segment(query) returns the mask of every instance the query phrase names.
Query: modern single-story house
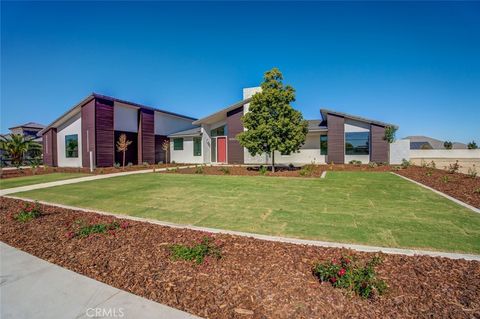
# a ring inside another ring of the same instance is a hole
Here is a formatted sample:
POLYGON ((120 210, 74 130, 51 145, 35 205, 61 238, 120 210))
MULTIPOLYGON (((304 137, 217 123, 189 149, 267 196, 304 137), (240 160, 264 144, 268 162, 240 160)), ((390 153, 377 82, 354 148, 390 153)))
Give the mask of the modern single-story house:
MULTIPOLYGON (((268 154, 252 156, 239 143, 235 136, 244 130, 241 119, 248 110, 251 97, 261 89, 256 87, 244 89, 242 100, 205 117, 198 119, 98 94, 91 94, 41 131, 44 139, 44 154, 45 164, 53 166, 94 167, 112 166, 121 161, 121 154, 116 151, 115 144, 120 134, 125 133, 132 142, 126 155, 127 161, 134 164, 146 162, 151 163, 166 161, 162 145, 166 138, 170 140, 169 161, 179 163, 218 164, 264 164, 270 161, 268 154)), ((334 163, 347 163, 354 159, 363 162, 389 162, 389 145, 384 139, 385 127, 394 125, 357 116, 325 109, 320 109, 321 119, 308 120, 308 132, 306 141, 298 153, 290 154, 276 154, 276 163, 283 164, 334 163)))

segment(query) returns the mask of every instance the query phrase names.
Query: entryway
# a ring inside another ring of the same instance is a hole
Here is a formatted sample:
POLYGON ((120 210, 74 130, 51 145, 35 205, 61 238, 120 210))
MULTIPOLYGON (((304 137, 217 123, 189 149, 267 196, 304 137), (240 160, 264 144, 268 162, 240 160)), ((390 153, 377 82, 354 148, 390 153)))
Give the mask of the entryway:
POLYGON ((214 163, 227 163, 227 137, 225 136, 219 136, 215 137, 212 137, 211 142, 211 162, 214 163))

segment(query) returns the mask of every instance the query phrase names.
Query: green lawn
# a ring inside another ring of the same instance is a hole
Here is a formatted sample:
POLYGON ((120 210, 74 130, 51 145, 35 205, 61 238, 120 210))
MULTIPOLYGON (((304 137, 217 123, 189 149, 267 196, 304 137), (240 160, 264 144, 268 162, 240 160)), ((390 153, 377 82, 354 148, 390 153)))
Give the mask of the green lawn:
POLYGON ((269 177, 181 175, 152 173, 126 176, 37 190, 19 194, 19 196, 77 206, 179 223, 266 234, 351 243, 396 247, 412 247, 435 250, 480 253, 480 215, 458 205, 428 190, 388 173, 346 172, 329 172, 326 179, 279 178, 269 177))
POLYGON ((88 175, 89 174, 75 173, 50 173, 52 174, 37 175, 20 177, 4 179, 0 179, 0 189, 4 189, 17 187, 43 183, 69 179, 80 177, 88 175))

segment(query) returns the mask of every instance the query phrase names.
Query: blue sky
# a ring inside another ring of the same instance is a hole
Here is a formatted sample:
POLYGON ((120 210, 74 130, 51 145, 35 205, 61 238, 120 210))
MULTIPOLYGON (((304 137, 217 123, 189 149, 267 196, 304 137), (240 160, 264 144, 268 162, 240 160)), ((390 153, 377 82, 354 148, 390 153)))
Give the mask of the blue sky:
POLYGON ((294 106, 302 111, 306 119, 320 118, 319 109, 323 107, 394 123, 400 126, 398 137, 409 135, 426 135, 446 140, 480 140, 480 3, 459 2, 393 3, 253 3, 249 2, 233 3, 169 3, 85 2, 81 3, 1 2, 1 131, 6 132, 10 126, 30 121, 48 124, 92 91, 197 117, 206 115, 241 99, 242 88, 259 85, 264 71, 276 66, 283 72, 286 82, 297 89, 297 99, 294 106))

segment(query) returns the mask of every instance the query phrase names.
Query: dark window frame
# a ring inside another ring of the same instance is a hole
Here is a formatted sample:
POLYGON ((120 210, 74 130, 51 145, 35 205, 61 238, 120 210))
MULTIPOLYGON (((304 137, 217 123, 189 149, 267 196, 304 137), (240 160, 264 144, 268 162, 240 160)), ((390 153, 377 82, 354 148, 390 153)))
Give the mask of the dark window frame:
POLYGON ((193 137, 193 156, 201 156, 202 154, 202 137, 193 137))
POLYGON ((174 138, 173 141, 173 150, 176 151, 180 151, 184 150, 184 139, 182 138, 174 138), (180 143, 180 145, 177 145, 177 143, 180 143))
POLYGON ((370 132, 345 132, 345 155, 370 155, 370 132))
POLYGON ((320 135, 320 154, 323 155, 328 155, 328 135, 320 135))
POLYGON ((78 158, 78 134, 68 134, 70 135, 65 135, 65 157, 68 158, 78 158), (70 139, 72 141, 76 141, 76 146, 73 147, 73 150, 70 146, 69 148, 70 139))

